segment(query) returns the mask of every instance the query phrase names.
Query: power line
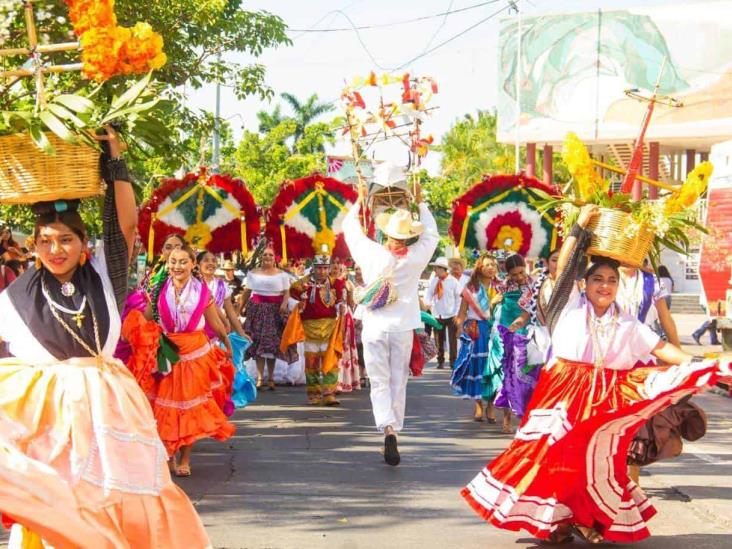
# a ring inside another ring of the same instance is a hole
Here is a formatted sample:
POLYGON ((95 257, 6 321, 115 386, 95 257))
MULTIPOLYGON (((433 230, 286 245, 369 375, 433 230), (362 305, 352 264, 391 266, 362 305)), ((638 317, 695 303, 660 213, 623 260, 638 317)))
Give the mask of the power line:
POLYGON ((444 27, 450 14, 450 12, 454 3, 454 0, 450 0, 446 13, 439 26, 431 36, 426 45, 423 51, 426 51, 431 46, 433 42, 444 27))
MULTIPOLYGON (((294 41, 301 37, 305 34, 316 31, 315 27, 316 27, 330 15, 337 15, 339 11, 344 11, 350 8, 363 0, 356 0, 339 10, 335 10, 327 12, 320 18, 310 27, 307 29, 298 30, 294 29, 286 29, 295 32, 299 32, 299 34, 291 38, 294 41)), ((331 19, 330 25, 333 21, 331 19)))
POLYGON ((319 29, 312 28, 306 29, 287 29, 288 31, 301 33, 295 38, 299 38, 302 34, 309 33, 319 33, 340 32, 355 31, 390 27, 417 22, 439 17, 446 17, 450 15, 471 10, 500 2, 502 0, 491 0, 481 3, 453 10, 449 9, 443 12, 411 19, 379 24, 371 25, 356 26, 350 18, 341 10, 335 10, 327 14, 316 23, 316 25, 322 21, 327 15, 334 14, 341 14, 347 19, 351 26, 350 27, 319 29))
POLYGON ((447 39, 397 67, 388 70, 400 70, 420 59, 432 53, 438 49, 459 38, 502 13, 511 7, 511 3, 507 5, 484 18, 457 34, 447 39))

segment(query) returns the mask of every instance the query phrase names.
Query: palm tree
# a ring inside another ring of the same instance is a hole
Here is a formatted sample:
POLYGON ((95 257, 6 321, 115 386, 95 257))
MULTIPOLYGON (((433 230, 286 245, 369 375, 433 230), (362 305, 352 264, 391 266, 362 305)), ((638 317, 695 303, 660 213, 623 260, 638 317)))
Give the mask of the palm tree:
POLYGON ((280 95, 290 106, 293 112, 293 118, 296 123, 296 130, 293 136, 295 144, 303 137, 306 127, 312 123, 319 117, 334 110, 334 105, 330 103, 319 102, 317 94, 312 94, 304 103, 299 100, 292 94, 285 92, 280 95))
POLYGON ((272 112, 262 111, 257 112, 257 118, 259 121, 258 131, 263 134, 270 132, 275 127, 281 123, 286 118, 282 115, 280 106, 278 103, 272 112))

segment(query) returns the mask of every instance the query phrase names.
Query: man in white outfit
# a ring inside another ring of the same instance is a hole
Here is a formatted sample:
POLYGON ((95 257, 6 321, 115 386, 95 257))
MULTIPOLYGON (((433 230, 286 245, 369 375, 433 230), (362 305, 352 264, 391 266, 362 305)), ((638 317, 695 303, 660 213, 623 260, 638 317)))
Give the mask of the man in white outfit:
POLYGON ((436 276, 431 279, 425 295, 425 301, 431 308, 431 313, 443 326, 443 330, 436 330, 435 335, 438 351, 437 360, 439 369, 444 369, 446 342, 448 347, 448 356, 450 367, 453 369, 457 354, 457 339, 455 319, 460 309, 462 289, 459 280, 449 273, 449 263, 447 257, 439 257, 432 265, 436 276))
MULTIPOLYGON (((387 464, 395 466, 400 462, 396 434, 403 428, 406 399, 406 392, 414 331, 421 326, 418 293, 418 280, 428 264, 439 240, 436 222, 421 197, 421 190, 417 186, 415 200, 419 206, 420 221, 415 221, 408 210, 397 210, 392 213, 383 213, 376 218, 376 225, 387 238, 383 247, 365 235, 360 224, 358 203, 352 207, 342 224, 347 245, 354 260, 361 269, 366 284, 370 285, 382 277, 391 283, 397 294, 397 301, 379 308, 363 308, 363 341, 365 365, 371 384, 371 400, 376 426, 385 436, 384 458, 387 464), (417 242, 407 246, 407 241, 417 238, 417 242)), ((366 188, 360 188, 361 202, 365 200, 366 188)))

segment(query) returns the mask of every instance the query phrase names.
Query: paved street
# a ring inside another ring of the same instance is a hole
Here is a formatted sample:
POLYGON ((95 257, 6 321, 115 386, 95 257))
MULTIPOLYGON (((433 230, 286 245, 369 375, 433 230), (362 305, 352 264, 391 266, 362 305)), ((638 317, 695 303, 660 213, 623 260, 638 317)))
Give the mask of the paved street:
MULTIPOLYGON (((480 521, 459 496, 459 489, 510 441, 497 427, 471 421, 472 404, 450 396, 448 371, 437 371, 431 364, 424 377, 409 381, 406 430, 401 439, 402 465, 396 468, 387 467, 378 451, 381 439, 373 429, 367 390, 342 396, 343 407, 335 409, 305 407, 305 387, 279 387, 276 392, 262 392, 256 404, 236 413, 237 435, 228 443, 204 442, 197 446, 193 461, 193 478, 178 481, 197 506, 216 549, 260 549, 491 548, 515 548, 538 547, 528 535, 500 531, 480 521)), ((651 520, 652 539, 634 546, 643 549, 726 548, 732 546, 732 399, 721 394, 705 394, 696 399, 709 414, 709 431, 700 442, 685 444, 684 455, 674 460, 653 465, 643 471, 641 483, 660 512, 651 520)), ((683 343, 691 343, 687 334, 701 322, 701 315, 676 315, 683 343)), ((691 346, 685 349, 696 354, 721 348, 691 346)))
MULTIPOLYGON (((494 426, 471 421, 471 404, 450 396, 447 372, 430 369, 423 378, 409 382, 407 430, 401 438, 403 462, 397 469, 386 466, 377 451, 381 438, 373 431, 367 392, 344 396, 341 409, 315 409, 305 406, 304 388, 280 388, 274 393, 264 392, 256 404, 236 414, 237 434, 230 444, 202 443, 194 457, 194 477, 179 482, 196 504, 214 544, 217 548, 365 548, 382 547, 459 548, 536 547, 536 543, 526 535, 499 531, 478 519, 459 496, 459 490, 482 466, 508 444, 509 439, 494 426)), ((653 498, 659 513, 650 523, 654 537, 636 547, 666 549, 730 547, 732 533, 732 398, 708 393, 697 400, 710 413, 709 434, 699 443, 687 444, 682 458, 651 466, 643 474, 642 485, 653 498)))

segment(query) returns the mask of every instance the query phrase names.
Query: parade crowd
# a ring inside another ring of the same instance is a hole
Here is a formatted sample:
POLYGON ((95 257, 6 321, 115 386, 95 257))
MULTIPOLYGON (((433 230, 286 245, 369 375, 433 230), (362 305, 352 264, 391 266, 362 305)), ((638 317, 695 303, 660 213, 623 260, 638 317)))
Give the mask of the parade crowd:
MULTIPOLYGON (((91 254, 76 200, 35 203, 34 260, 26 271, 3 279, 6 290, 0 294, 0 334, 9 356, 0 363, 0 449, 0 507, 5 525, 11 527, 11 547, 29 547, 41 540, 56 547, 210 547, 204 527, 184 492, 171 481, 171 475, 191 476, 194 446, 205 437, 225 441, 236 432, 231 415, 257 398, 257 390, 277 391, 277 382, 304 383, 303 402, 313 406, 339 406, 338 394, 369 387, 375 427, 383 440, 383 460, 392 467, 401 462, 397 435, 404 429, 407 385, 433 358, 446 374, 445 390, 472 402, 472 419, 494 425, 501 410, 501 432, 516 435, 504 453, 487 465, 461 492, 479 516, 504 529, 524 529, 553 544, 579 537, 591 543, 637 541, 649 535, 646 522, 656 512, 638 485, 637 468, 664 454, 645 425, 729 373, 729 365, 697 359, 682 351, 669 307, 669 291, 654 272, 624 267, 611 258, 585 255, 597 206, 586 206, 562 244, 535 263, 515 253, 480 253, 467 265, 460 257, 434 257, 439 239, 437 225, 416 184, 414 191, 415 210, 396 209, 379 213, 374 220, 378 237, 366 235, 359 219, 366 188, 345 216, 341 225, 352 262, 336 261, 326 245, 310 261, 281 266, 271 243, 260 243, 241 280, 234 262, 194 248, 179 234, 167 235, 159 258, 129 295, 127 277, 137 223, 135 198, 114 131, 110 131, 103 168, 108 187, 105 199, 103 242, 91 254)), ((10 254, 3 271, 27 257, 6 237, 3 252, 10 254)))

